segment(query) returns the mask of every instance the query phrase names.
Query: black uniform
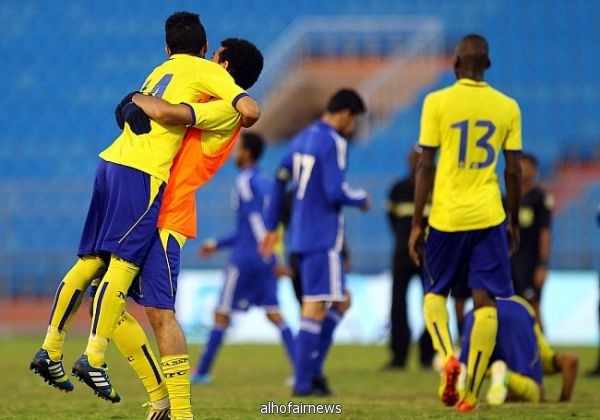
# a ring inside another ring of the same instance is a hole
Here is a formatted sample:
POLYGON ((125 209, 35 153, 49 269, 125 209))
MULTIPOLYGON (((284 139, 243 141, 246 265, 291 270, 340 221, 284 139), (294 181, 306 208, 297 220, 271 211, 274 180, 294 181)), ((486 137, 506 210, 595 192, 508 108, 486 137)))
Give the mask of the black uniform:
MULTIPOLYGON (((408 249, 408 243, 411 230, 411 222, 414 211, 414 181, 410 179, 404 179, 394 184, 390 192, 387 205, 388 216, 395 238, 395 245, 392 263, 393 286, 392 293, 391 318, 391 338, 390 345, 393 356, 391 365, 401 367, 405 365, 411 341, 411 330, 408 324, 406 295, 409 282, 415 274, 422 278, 421 270, 410 260, 408 249)), ((419 340, 420 352, 420 361, 422 366, 430 366, 434 355, 434 351, 430 336, 425 329, 419 340)))
POLYGON ((539 257, 540 243, 540 231, 544 228, 550 228, 552 216, 552 198, 541 189, 537 187, 535 187, 521 198, 519 214, 520 228, 520 243, 519 250, 511 258, 511 262, 514 286, 516 294, 530 301, 539 302, 541 297, 541 288, 534 286, 534 276, 535 270, 541 262, 539 257))

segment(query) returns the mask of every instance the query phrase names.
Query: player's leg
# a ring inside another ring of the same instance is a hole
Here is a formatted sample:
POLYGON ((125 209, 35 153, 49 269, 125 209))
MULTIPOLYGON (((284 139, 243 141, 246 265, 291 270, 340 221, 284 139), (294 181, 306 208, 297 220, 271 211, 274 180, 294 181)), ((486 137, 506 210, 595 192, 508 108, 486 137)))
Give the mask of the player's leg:
POLYGON ((302 305, 302 281, 300 271, 300 258, 298 254, 294 253, 289 253, 289 261, 290 267, 294 273, 291 279, 294 291, 295 296, 299 304, 302 305))
POLYGON ((411 341, 411 331, 408 322, 408 311, 406 299, 406 294, 410 280, 415 270, 411 270, 412 266, 411 262, 405 260, 409 259, 403 255, 394 257, 392 270, 393 274, 391 311, 390 315, 391 325, 391 333, 390 342, 392 353, 392 358, 387 366, 390 368, 404 368, 405 366, 411 341))
POLYGON ((495 297, 508 297, 513 295, 506 232, 504 224, 495 227, 478 231, 469 232, 473 243, 469 261, 469 286, 472 290, 474 310, 473 315, 473 325, 470 336, 470 340, 467 369, 467 380, 465 396, 458 408, 461 411, 470 411, 476 406, 478 394, 496 344, 496 337, 498 329, 498 318, 495 297))
POLYGON ((255 283, 256 282, 257 287, 260 283, 263 286, 254 304, 265 309, 268 320, 274 324, 280 332, 281 339, 293 369, 295 360, 295 344, 292 332, 287 324, 281 315, 277 294, 277 280, 273 273, 275 269, 274 264, 266 264, 262 270, 257 270, 255 283))
POLYGON ((313 390, 313 384, 312 380, 315 362, 313 355, 318 353, 321 337, 322 324, 327 312, 325 301, 318 301, 306 300, 306 296, 302 306, 300 327, 296 343, 296 361, 294 394, 299 396, 304 395, 310 395, 313 390))
POLYGON ((449 317, 446 305, 449 290, 456 281, 465 256, 468 251, 468 234, 459 232, 451 233, 443 232, 430 228, 425 244, 423 259, 423 271, 425 292, 423 307, 424 318, 427 329, 432 339, 433 345, 443 361, 442 379, 438 391, 440 398, 445 405, 450 406, 455 405, 459 397, 456 385, 460 371, 460 365, 454 354, 453 344, 449 327, 449 317))
POLYGON ((289 327, 283 318, 279 309, 279 308, 274 306, 274 307, 267 308, 267 314, 266 312, 267 319, 277 327, 280 332, 281 337, 284 347, 292 368, 294 367, 295 355, 294 356, 295 348, 294 337, 289 327))
POLYGON ((223 312, 222 313, 220 307, 215 313, 214 324, 212 328, 207 342, 200 357, 199 363, 196 371, 192 376, 192 382, 199 384, 207 384, 211 382, 210 373, 214 363, 214 361, 222 344, 224 334, 230 322, 230 314, 223 312))

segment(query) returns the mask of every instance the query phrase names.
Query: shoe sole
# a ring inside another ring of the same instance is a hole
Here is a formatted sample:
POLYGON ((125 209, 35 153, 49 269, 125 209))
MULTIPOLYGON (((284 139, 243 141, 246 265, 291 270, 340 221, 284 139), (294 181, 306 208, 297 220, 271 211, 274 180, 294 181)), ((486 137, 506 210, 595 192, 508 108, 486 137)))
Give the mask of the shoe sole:
POLYGON ((448 371, 444 371, 444 375, 445 379, 444 388, 441 399, 444 404, 451 407, 457 405, 459 398, 459 394, 456 386, 460 372, 460 364, 453 364, 448 371))
POLYGON ((90 376, 88 375, 86 370, 82 368, 78 365, 74 365, 72 369, 72 375, 77 378, 80 382, 84 382, 98 397, 102 399, 110 402, 114 404, 120 402, 120 396, 118 399, 114 399, 102 393, 96 388, 94 383, 90 376))
POLYGON ((44 362, 34 359, 30 364, 29 369, 33 371, 33 373, 39 376, 50 386, 54 387, 59 390, 66 393, 74 391, 71 389, 67 389, 62 387, 56 382, 54 380, 51 376, 48 367, 44 362))

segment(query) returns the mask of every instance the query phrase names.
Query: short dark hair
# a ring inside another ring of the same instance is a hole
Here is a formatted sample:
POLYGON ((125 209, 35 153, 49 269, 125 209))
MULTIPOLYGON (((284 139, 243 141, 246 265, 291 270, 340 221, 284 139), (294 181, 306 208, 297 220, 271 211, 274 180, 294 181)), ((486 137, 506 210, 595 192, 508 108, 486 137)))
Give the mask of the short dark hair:
POLYGON ((263 56, 256 46, 247 40, 235 38, 229 38, 222 41, 221 46, 225 49, 220 53, 219 62, 228 61, 228 71, 232 76, 237 84, 244 89, 249 89, 257 80, 263 68, 263 56))
POLYGON ((521 158, 523 160, 525 160, 529 162, 536 168, 538 168, 538 160, 533 154, 527 153, 522 153, 521 158))
POLYGON ((201 23, 198 14, 183 11, 172 14, 168 17, 165 23, 165 31, 166 43, 172 54, 187 54, 200 55, 207 42, 205 29, 201 23))
POLYGON ((366 107, 362 99, 356 91, 351 89, 341 89, 332 96, 327 107, 327 111, 331 113, 339 112, 345 110, 349 110, 354 115, 366 112, 366 107))
POLYGON ((262 155, 264 148, 264 141, 262 136, 254 132, 246 131, 241 134, 241 146, 249 151, 253 162, 257 162, 262 155))

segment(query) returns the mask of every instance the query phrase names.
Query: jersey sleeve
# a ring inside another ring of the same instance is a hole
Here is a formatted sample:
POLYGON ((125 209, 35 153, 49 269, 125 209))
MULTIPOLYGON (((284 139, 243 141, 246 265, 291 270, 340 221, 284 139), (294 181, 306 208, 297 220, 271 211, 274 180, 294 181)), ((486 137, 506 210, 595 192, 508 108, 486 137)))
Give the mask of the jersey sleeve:
POLYGON ((522 136, 521 119, 521 115, 519 106, 516 101, 513 101, 512 107, 513 109, 512 111, 513 115, 511 120, 511 124, 508 131, 503 147, 504 150, 509 151, 522 151, 522 136))
POLYGON ((266 230, 262 214, 263 206, 263 195, 251 177, 242 177, 238 182, 237 186, 240 199, 240 206, 239 210, 242 215, 247 218, 255 239, 259 244, 265 236, 266 230))
POLYGON ((537 213, 536 218, 539 222, 540 227, 545 228, 550 228, 552 223, 552 210, 554 205, 554 201, 552 195, 542 191, 540 195, 540 201, 537 207, 537 213))
POLYGON ((323 175, 322 184, 326 195, 329 202, 343 205, 360 207, 364 204, 368 194, 363 190, 355 189, 351 189, 344 180, 346 168, 346 142, 342 139, 333 139, 328 147, 324 151, 322 163, 322 171, 323 175))
POLYGON ((288 151, 282 160, 277 170, 275 178, 272 188, 269 202, 265 214, 265 226, 268 231, 276 231, 281 216, 283 203, 285 199, 286 187, 292 176, 293 163, 292 152, 288 151))
POLYGON ((440 145, 440 128, 438 106, 436 96, 430 94, 425 97, 422 109, 420 126, 419 145, 426 148, 438 148, 440 145))
POLYGON ((193 117, 193 121, 192 125, 197 128, 208 131, 230 131, 236 129, 241 122, 241 117, 234 107, 229 103, 220 99, 202 103, 183 103, 189 106, 192 111, 193 117))
POLYGON ((232 77, 224 68, 219 65, 212 65, 202 69, 201 70, 201 77, 199 78, 200 90, 209 94, 214 97, 219 98, 234 107, 238 100, 244 96, 248 96, 245 90, 238 86, 232 77))

